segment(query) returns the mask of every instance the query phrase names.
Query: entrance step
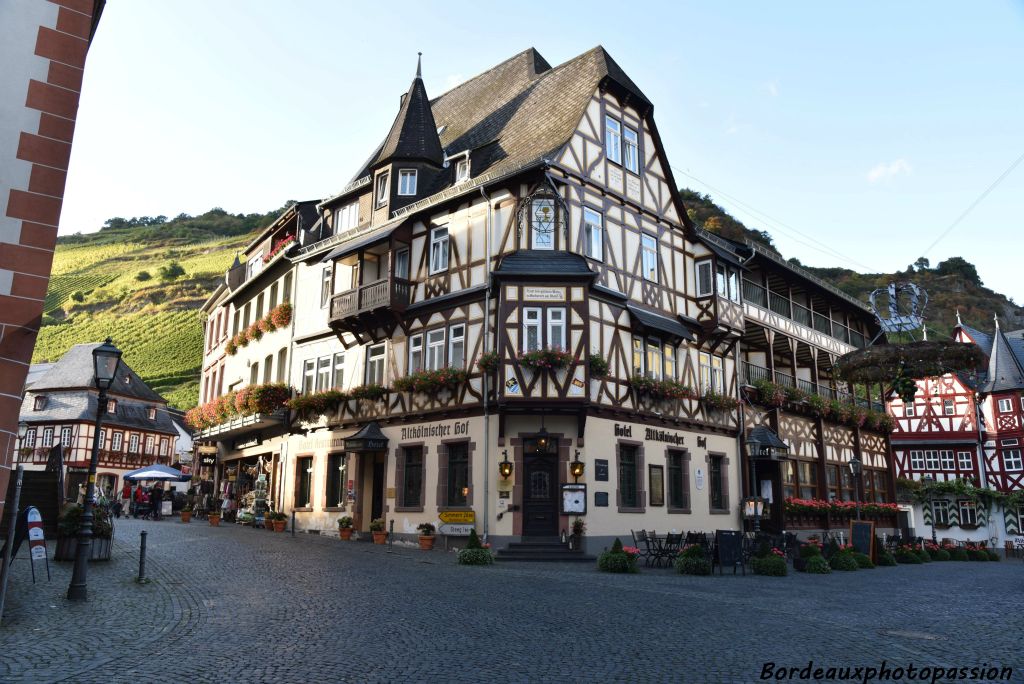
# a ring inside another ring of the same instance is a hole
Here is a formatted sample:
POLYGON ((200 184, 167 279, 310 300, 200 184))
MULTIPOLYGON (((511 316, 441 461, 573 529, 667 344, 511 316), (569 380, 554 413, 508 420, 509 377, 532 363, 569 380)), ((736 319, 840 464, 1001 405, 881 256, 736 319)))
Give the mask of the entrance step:
POLYGON ((596 557, 585 554, 581 551, 571 550, 556 537, 552 538, 526 538, 521 542, 513 542, 507 547, 497 552, 497 559, 502 562, 513 561, 546 562, 577 562, 592 563, 596 562, 596 557))

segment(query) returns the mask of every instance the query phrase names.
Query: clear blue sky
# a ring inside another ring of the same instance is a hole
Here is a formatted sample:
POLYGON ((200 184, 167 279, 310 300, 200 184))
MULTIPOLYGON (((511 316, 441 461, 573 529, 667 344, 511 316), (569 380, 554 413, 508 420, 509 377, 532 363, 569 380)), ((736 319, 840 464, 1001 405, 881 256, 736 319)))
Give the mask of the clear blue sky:
POLYGON ((107 217, 201 212, 218 205, 233 213, 271 210, 289 199, 321 198, 340 189, 387 131, 422 50, 426 87, 433 96, 532 45, 554 66, 601 43, 655 103, 655 115, 679 184, 706 192, 750 227, 770 230, 783 253, 813 265, 892 271, 926 255, 933 263, 957 254, 976 264, 985 283, 1024 304, 1020 261, 1024 245, 1024 163, 934 248, 924 251, 1024 150, 1024 2, 698 3, 590 3, 361 3, 247 0, 109 0, 89 57, 61 227, 62 233, 95 231, 107 217))

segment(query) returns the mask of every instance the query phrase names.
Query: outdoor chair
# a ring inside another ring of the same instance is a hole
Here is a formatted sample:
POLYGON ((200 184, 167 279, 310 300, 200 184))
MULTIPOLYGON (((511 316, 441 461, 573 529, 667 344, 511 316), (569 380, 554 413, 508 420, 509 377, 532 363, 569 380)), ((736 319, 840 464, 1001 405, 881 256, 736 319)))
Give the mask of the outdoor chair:
POLYGON ((682 545, 683 534, 666 534, 665 540, 661 543, 660 558, 666 561, 667 565, 671 565, 677 555, 678 555, 682 545))
POLYGON ((650 565, 652 551, 651 544, 647 531, 643 530, 631 530, 631 534, 633 539, 633 544, 639 551, 639 557, 643 559, 646 567, 650 565))

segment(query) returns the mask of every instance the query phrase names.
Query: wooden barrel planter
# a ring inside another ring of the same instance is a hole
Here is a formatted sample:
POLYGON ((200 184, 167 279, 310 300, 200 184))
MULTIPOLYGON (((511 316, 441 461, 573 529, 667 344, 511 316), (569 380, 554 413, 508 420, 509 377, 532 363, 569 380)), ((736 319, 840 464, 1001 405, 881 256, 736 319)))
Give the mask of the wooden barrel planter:
MULTIPOLYGON (((74 561, 78 540, 76 537, 58 537, 54 555, 54 561, 74 561)), ((111 557, 112 545, 112 539, 93 538, 92 543, 91 552, 88 559, 90 561, 109 561, 111 557)))

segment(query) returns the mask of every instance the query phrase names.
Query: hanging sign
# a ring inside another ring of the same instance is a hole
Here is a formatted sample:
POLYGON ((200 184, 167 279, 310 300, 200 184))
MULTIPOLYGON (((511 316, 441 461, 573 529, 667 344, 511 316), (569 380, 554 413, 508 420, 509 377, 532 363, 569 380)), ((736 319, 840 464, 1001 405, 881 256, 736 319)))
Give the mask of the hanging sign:
POLYGON ((519 382, 515 376, 514 371, 510 370, 504 385, 506 395, 521 396, 522 392, 519 382))
POLYGON ((474 524, 464 524, 444 523, 439 526, 438 530, 440 534, 448 536, 469 536, 474 528, 474 524))
POLYGON ((698 467, 695 471, 695 485, 697 490, 703 490, 704 486, 704 473, 703 469, 698 467))
POLYGON ((29 507, 28 512, 28 535, 32 560, 46 560, 46 548, 44 536, 43 523, 41 515, 35 507, 29 507))

